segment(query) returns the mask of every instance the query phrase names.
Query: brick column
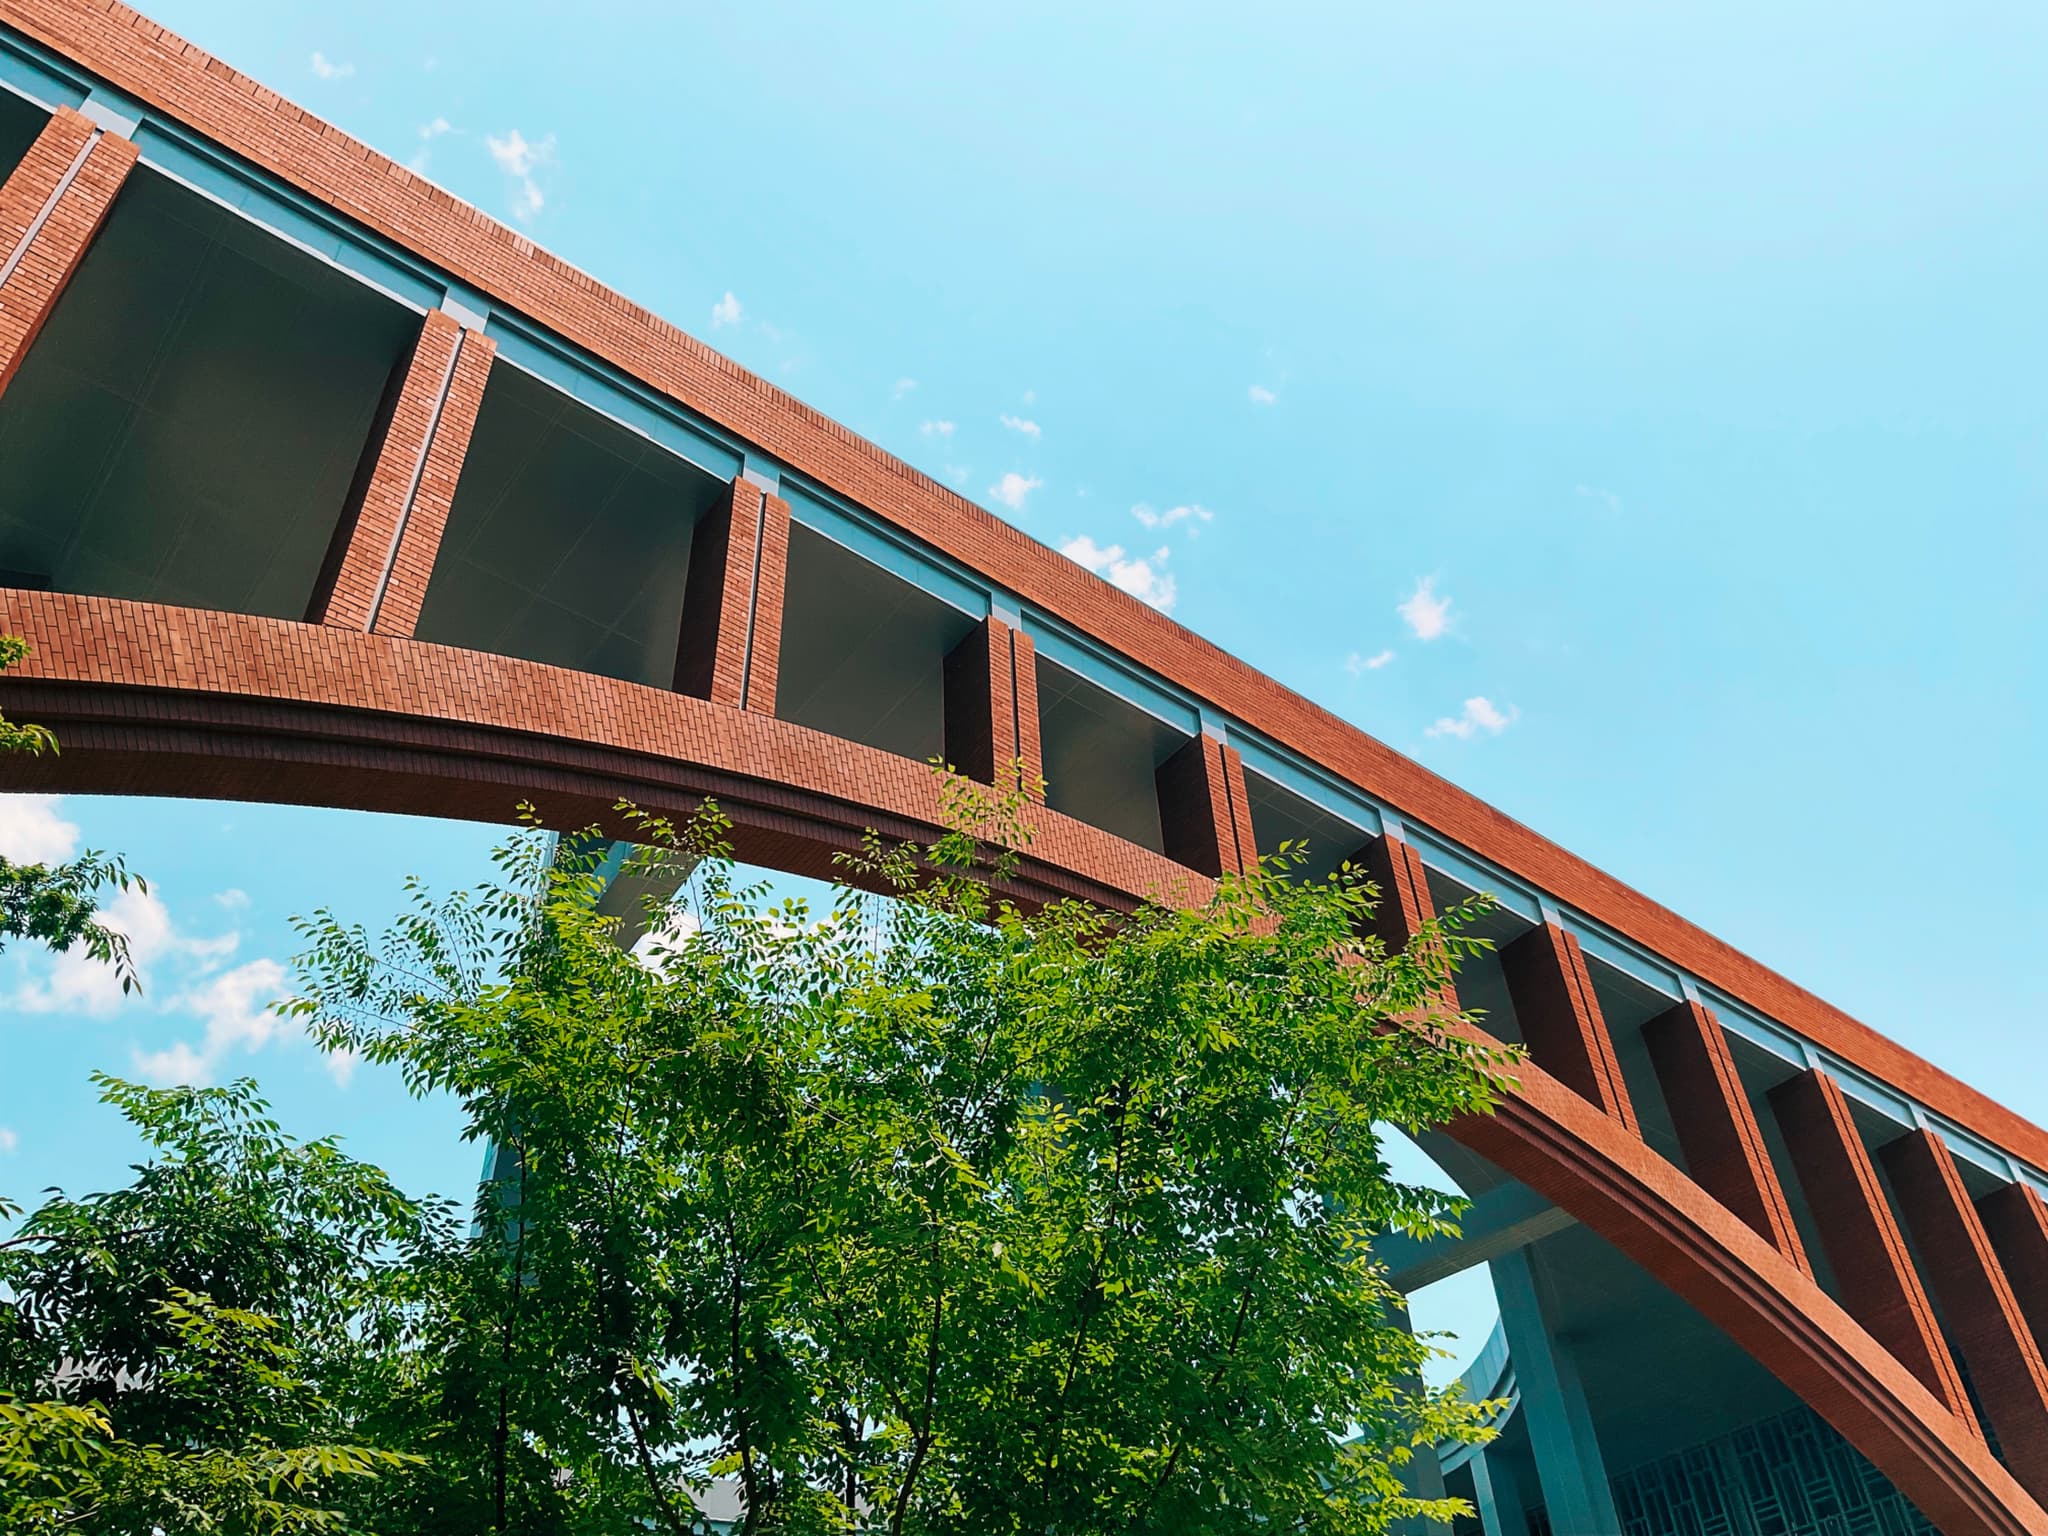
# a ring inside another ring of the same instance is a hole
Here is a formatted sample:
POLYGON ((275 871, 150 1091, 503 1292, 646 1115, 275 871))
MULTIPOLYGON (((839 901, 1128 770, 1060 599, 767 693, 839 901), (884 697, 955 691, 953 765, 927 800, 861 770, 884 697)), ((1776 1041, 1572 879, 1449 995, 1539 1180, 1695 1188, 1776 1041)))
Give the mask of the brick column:
POLYGON ((1158 768, 1156 775, 1164 849, 1167 856, 1206 875, 1241 872, 1257 863, 1241 756, 1216 737, 1203 733, 1194 738, 1158 768))
POLYGON ((1651 1020, 1644 1027, 1645 1040, 1692 1179, 1809 1275, 1811 1267, 1751 1104, 1738 1075, 1723 1031, 1713 1014, 1696 1002, 1686 1001, 1651 1020))
POLYGON ((1518 1023, 1531 1060, 1607 1114, 1621 1121, 1633 1134, 1641 1135, 1636 1115, 1576 937, 1556 924, 1547 923, 1501 948, 1500 959, 1518 1023))
POLYGON ((407 639, 415 630, 495 355, 495 343, 437 308, 426 316, 410 357, 394 373, 354 479, 308 611, 308 621, 407 639))
POLYGON ((1774 1088, 1769 1096, 1834 1274, 1843 1307, 1975 1435, 1982 1434, 1898 1226, 1838 1084, 1823 1071, 1812 1069, 1774 1088))
POLYGON ((1938 1298, 2010 1471, 2037 1498, 2048 1498, 2048 1370, 1948 1148, 1935 1134, 1920 1128, 1883 1147, 1881 1155, 1933 1291, 1938 1298))
POLYGON ((2048 1355, 2048 1204, 2029 1186, 2013 1183, 1979 1199, 1977 1208, 2024 1317, 2028 1320, 2039 1348, 2048 1355))
MULTIPOLYGON (((1378 892, 1378 900, 1370 925, 1370 932, 1381 940, 1389 953, 1401 952, 1414 940, 1434 914, 1434 904, 1429 891, 1426 872, 1419 853, 1403 839, 1382 835, 1358 850, 1351 860, 1363 868, 1378 892)), ((1459 1006, 1454 982, 1448 980, 1437 995, 1435 1011, 1455 1014, 1459 1006)))
POLYGON ((998 618, 989 617, 947 656, 944 666, 944 750, 947 761, 962 774, 986 784, 1010 788, 1013 765, 1021 761, 1024 785, 1042 800, 1043 768, 1038 726, 1035 648, 1031 639, 998 618))
POLYGON ((674 686, 677 691, 766 714, 774 714, 790 530, 789 504, 743 477, 734 479, 728 504, 702 516, 694 532, 674 686))
POLYGON ((131 141, 108 133, 74 110, 62 108, 54 115, 0 189, 0 393, 4 393, 105 218, 138 155, 131 141))

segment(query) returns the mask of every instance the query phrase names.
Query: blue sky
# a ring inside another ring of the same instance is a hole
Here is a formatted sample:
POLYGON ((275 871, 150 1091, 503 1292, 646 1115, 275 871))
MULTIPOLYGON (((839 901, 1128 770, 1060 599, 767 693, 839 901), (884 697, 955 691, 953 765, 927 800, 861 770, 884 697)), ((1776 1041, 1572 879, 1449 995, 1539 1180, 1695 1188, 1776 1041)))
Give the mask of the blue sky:
MULTIPOLYGON (((2045 1010, 2042 613, 2048 605, 2048 306, 2048 110, 2037 81, 2048 17, 2038 6, 1483 4, 1456 6, 731 5, 250 7, 217 0, 154 0, 154 17, 434 179, 1237 653, 2037 1120, 2048 1119, 2035 1033, 2045 1010)), ((291 953, 285 916, 323 901, 374 921, 409 870, 446 885, 475 877, 491 830, 325 813, 75 798, 7 807, 25 837, 66 823, 155 876, 166 919, 144 1002, 52 994, 48 962, 8 954, 0 1191, 116 1174, 124 1152, 82 1085, 87 1066, 256 1072, 300 1129, 339 1130, 417 1187, 456 1188, 476 1158, 366 1068, 341 1083, 304 1046, 254 1030, 237 1010, 291 953)))

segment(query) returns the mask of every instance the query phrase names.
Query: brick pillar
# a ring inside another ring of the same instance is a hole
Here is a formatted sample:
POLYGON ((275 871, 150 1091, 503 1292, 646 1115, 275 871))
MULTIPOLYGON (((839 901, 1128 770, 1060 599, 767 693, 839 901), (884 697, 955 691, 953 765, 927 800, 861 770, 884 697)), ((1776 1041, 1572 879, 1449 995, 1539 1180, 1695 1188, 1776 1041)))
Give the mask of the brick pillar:
POLYGON ((1500 949, 1501 964, 1529 1058, 1639 1137, 1640 1130, 1627 1088, 1576 937, 1557 925, 1548 922, 1500 949))
POLYGON ((1713 1014, 1696 1002, 1686 1001, 1651 1020, 1644 1027, 1645 1040, 1692 1179, 1809 1275, 1811 1267, 1751 1104, 1738 1075, 1724 1033, 1713 1014))
POLYGON ((1932 1132, 1920 1128, 1883 1147, 1881 1155, 1931 1286, 1942 1307, 2010 1471, 2037 1498, 2048 1498, 2048 1370, 1947 1146, 1932 1132))
POLYGON ((1168 857, 1211 877, 1252 868, 1257 859, 1249 812, 1241 755, 1220 740, 1205 733, 1194 738, 1158 768, 1156 775, 1164 849, 1168 857))
POLYGON ((1977 1201, 1977 1208, 2023 1314, 2031 1326, 2038 1347, 2048 1355, 2048 1204, 2027 1185, 2013 1184, 2001 1188, 1977 1201))
POLYGON ((138 156, 131 141, 108 133, 74 110, 62 108, 54 115, 0 189, 0 393, 4 393, 94 237, 138 156))
POLYGON ((1043 765, 1039 739, 1035 649, 1030 638, 999 619, 990 617, 948 654, 944 666, 944 750, 947 761, 963 775, 986 784, 1010 788, 1013 765, 1021 761, 1024 785, 1042 800, 1043 765))
MULTIPOLYGON (((1362 867, 1379 893, 1369 930, 1382 941, 1389 953, 1401 952, 1413 941, 1435 912, 1422 859, 1414 847, 1403 839, 1382 835, 1355 852, 1351 860, 1362 867)), ((1437 995, 1435 1011, 1455 1013, 1459 1006, 1454 982, 1447 981, 1437 995)))
POLYGON ((790 532, 789 504, 743 477, 734 479, 728 504, 704 515, 694 531, 674 686, 677 691, 766 714, 774 714, 790 532))
POLYGON ((1776 1087, 1769 1096, 1834 1274, 1843 1307, 1973 1433, 1982 1434, 1895 1219, 1839 1086, 1824 1072, 1812 1069, 1776 1087))
POLYGON ((308 621, 407 639, 414 633, 489 376, 496 344, 439 309, 427 313, 411 355, 394 370, 308 609, 308 621))

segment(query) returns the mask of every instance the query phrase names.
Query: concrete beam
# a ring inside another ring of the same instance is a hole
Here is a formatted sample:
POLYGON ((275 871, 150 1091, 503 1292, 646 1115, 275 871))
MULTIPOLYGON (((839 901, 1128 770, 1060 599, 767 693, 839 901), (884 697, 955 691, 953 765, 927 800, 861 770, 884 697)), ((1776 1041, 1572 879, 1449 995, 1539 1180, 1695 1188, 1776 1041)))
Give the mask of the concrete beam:
POLYGON ((1493 1261, 1575 1224, 1575 1218, 1519 1183, 1506 1183, 1474 1201, 1460 1224, 1460 1236, 1424 1242, 1402 1233, 1387 1233, 1373 1243, 1376 1254, 1388 1265, 1390 1282, 1404 1296, 1473 1267, 1493 1261))

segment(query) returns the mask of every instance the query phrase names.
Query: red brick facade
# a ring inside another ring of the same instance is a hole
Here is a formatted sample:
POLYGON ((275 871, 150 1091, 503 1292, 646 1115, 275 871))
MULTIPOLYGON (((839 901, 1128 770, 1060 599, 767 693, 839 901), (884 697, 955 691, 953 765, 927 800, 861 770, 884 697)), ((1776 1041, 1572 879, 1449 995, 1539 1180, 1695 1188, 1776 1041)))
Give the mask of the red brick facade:
POLYGON ((1021 764, 1021 782, 1034 798, 1043 801, 1043 765, 1039 737, 1035 649, 1030 638, 993 616, 980 625, 947 656, 944 669, 945 757, 958 771, 982 783, 1009 787, 1014 765, 1021 764))
POLYGON ((1500 959, 1525 1044, 1533 1061, 1639 1135, 1635 1111, 1576 937, 1553 923, 1545 923, 1501 949, 1500 959))
POLYGON ((744 477, 733 480, 728 504, 702 516, 694 533, 675 680, 676 689, 719 704, 774 714, 791 521, 788 503, 744 477))
POLYGON ((1722 1026, 1704 1006, 1688 1000, 1645 1023, 1644 1037, 1691 1178, 1803 1270, 1812 1270, 1749 1098, 1741 1083, 1722 1026))
POLYGON ((2048 1498, 2048 1372, 1949 1150, 1940 1139, 1924 1129, 1911 1132, 1882 1148, 1882 1157, 1932 1287, 2008 1465, 2037 1499, 2048 1498))
POLYGON ((1773 1090, 1771 1101, 1846 1308, 1869 1333, 1949 1407, 1963 1428, 1980 1433, 1961 1381, 1903 1237, 1838 1084, 1824 1072, 1810 1070, 1773 1090))
MULTIPOLYGON (((27 635, 38 654, 0 686, 0 704, 60 729, 65 758, 7 763, 8 785, 293 799, 451 814, 489 814, 528 792, 556 819, 602 817, 620 793, 673 812, 713 795, 731 813, 740 855, 815 874, 870 825, 890 836, 930 833, 938 791, 923 766, 773 719, 791 518, 785 501, 743 477, 695 532, 673 692, 411 640, 492 362, 494 344, 435 311, 391 390, 307 624, 61 595, 0 592, 0 631, 27 635)), ((2035 1163, 2048 1162, 2048 1136, 907 467, 504 229, 118 5, 67 0, 0 0, 0 19, 692 409, 1158 675, 2035 1163)), ((1658 1067, 1693 1179, 1646 1147, 1576 938, 1548 923, 1502 954, 1533 1061, 1499 1115, 1459 1124, 1457 1137, 1589 1225, 1711 1318, 1818 1409, 1946 1530, 2048 1535, 2048 1518, 1988 1455, 1884 1192, 1833 1079, 1814 1071, 1773 1098, 1845 1302, 1839 1307, 1814 1282, 1716 1023, 1701 1009, 1678 1009, 1652 1027, 1658 1067)), ((1019 899, 1195 899, 1258 858, 1240 754, 1205 732, 1158 770, 1164 858, 1038 805, 1019 899)), ((136 156, 132 144, 61 113, 0 195, 0 389, 57 298, 136 156)), ((1978 1224, 1951 1166, 1915 1148, 1893 1170, 1922 1244, 1945 1244, 1936 1278, 1947 1308, 1993 1300, 1977 1347, 1988 1363, 2042 1297, 2026 1217, 2048 1243, 2038 1200, 1978 1224), (2016 1283, 2004 1280, 1992 1244, 2015 1255, 2016 1283)), ((1041 764, 1031 640, 993 618, 946 662, 946 749, 979 777, 1041 764)), ((1380 837, 1360 853, 1383 895, 1377 924, 1390 945, 1408 943, 1434 910, 1420 856, 1402 837, 1380 837)), ((2028 1449, 2027 1392, 2041 1383, 2037 1352, 1990 1387, 2028 1449)))
POLYGON ((308 614, 308 620, 400 637, 414 634, 496 350, 488 336, 466 330, 443 310, 427 314, 410 359, 399 372, 365 452, 308 614))
POLYGON ((77 112, 64 108, 54 115, 0 189, 0 346, 0 394, 4 392, 100 226, 138 156, 133 143, 105 133, 77 112))

